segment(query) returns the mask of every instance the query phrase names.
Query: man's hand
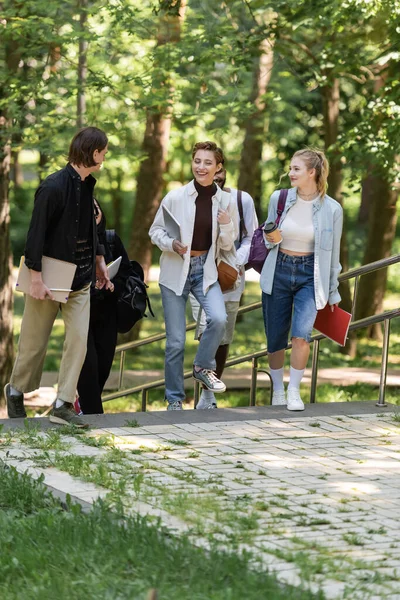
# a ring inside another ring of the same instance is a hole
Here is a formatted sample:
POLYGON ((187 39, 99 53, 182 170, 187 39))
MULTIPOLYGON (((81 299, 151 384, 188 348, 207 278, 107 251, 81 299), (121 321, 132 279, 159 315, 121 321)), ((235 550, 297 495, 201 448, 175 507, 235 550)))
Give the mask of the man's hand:
POLYGON ((30 270, 31 275, 30 296, 35 299, 42 300, 49 299, 54 301, 55 299, 52 293, 48 287, 43 283, 42 276, 41 272, 30 270))
POLYGON ((331 312, 334 312, 336 306, 337 307, 338 307, 338 303, 331 305, 330 306, 331 312))
POLYGON ((182 256, 186 253, 188 248, 179 241, 175 239, 172 244, 172 245, 174 252, 175 252, 181 256, 182 256))
POLYGON ((101 289, 105 288, 106 290, 110 289, 114 287, 109 278, 108 271, 104 258, 105 257, 101 255, 96 255, 96 288, 101 289))

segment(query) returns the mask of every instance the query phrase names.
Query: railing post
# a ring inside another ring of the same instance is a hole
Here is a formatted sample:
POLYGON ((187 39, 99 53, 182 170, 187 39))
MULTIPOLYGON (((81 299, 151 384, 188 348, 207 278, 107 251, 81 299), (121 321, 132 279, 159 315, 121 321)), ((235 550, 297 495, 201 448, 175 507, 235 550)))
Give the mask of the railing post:
POLYGON ((252 362, 251 382, 250 391, 250 402, 249 406, 255 406, 256 401, 257 381, 258 359, 253 357, 252 362))
POLYGON ((360 279, 358 275, 357 277, 356 275, 354 283, 353 298, 351 312, 352 316, 351 321, 354 321, 356 304, 358 296, 359 282, 360 279))
POLYGON ((143 389, 142 392, 141 397, 142 395, 142 412, 146 412, 147 408, 148 392, 148 390, 147 389, 143 389))
POLYGON ((385 402, 385 395, 387 372, 388 354, 389 350, 390 328, 391 320, 387 318, 384 322, 384 335, 382 349, 381 372, 380 376, 379 395, 379 399, 375 406, 382 407, 386 407, 387 405, 385 402))
POLYGON ((312 361, 311 383, 310 394, 310 403, 316 403, 316 396, 317 378, 318 368, 319 348, 319 344, 320 340, 314 340, 313 346, 312 361))
POLYGON ((195 410, 199 401, 200 391, 200 386, 199 381, 195 380, 194 383, 194 406, 195 410))
POLYGON ((123 378, 124 369, 125 357, 125 351, 121 351, 120 364, 119 376, 118 385, 118 391, 122 388, 123 378))

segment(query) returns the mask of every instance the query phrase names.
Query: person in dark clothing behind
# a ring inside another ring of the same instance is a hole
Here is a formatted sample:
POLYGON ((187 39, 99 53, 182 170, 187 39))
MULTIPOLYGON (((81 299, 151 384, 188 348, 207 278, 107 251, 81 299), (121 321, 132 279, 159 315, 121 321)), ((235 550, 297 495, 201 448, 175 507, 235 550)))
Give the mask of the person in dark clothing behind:
POLYGON ((114 290, 97 289, 92 284, 90 306, 90 317, 87 346, 87 354, 79 378, 77 387, 79 396, 78 401, 75 405, 76 410, 81 410, 83 414, 100 414, 104 412, 101 397, 103 390, 111 369, 117 341, 117 301, 124 288, 126 280, 130 273, 131 268, 128 256, 119 236, 115 233, 115 241, 112 248, 106 240, 106 220, 104 214, 96 200, 94 200, 97 227, 99 238, 105 249, 105 260, 107 264, 121 256, 122 260, 117 275, 113 278, 114 290))

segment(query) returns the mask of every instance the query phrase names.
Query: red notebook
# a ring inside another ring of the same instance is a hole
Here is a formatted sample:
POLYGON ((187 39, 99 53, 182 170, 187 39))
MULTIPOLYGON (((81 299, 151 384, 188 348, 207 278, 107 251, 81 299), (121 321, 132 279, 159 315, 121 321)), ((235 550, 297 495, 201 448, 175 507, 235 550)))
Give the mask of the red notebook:
POLYGON ((324 309, 318 310, 316 319, 314 324, 314 328, 321 333, 333 341, 344 347, 346 341, 349 327, 351 320, 351 314, 338 307, 335 306, 333 313, 329 304, 327 304, 324 309))

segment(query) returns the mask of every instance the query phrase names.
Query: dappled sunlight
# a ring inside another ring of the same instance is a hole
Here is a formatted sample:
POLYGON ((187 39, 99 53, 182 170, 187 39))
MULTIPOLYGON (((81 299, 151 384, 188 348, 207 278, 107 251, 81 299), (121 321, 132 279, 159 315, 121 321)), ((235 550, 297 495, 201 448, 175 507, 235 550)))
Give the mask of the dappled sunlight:
POLYGON ((370 495, 375 494, 383 494, 384 492, 381 488, 374 484, 370 483, 362 483, 355 481, 351 481, 333 482, 329 482, 327 486, 336 489, 334 490, 345 494, 349 494, 353 495, 358 493, 370 495))

